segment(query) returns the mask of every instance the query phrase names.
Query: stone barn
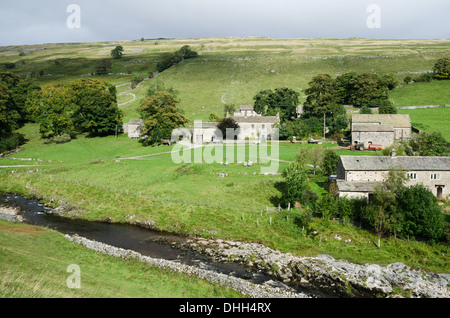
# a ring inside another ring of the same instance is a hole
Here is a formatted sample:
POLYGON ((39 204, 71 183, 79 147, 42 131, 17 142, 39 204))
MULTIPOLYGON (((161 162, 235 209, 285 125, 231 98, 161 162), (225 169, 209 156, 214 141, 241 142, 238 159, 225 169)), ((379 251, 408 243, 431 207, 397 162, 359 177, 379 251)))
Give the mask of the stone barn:
POLYGON ((395 139, 395 132, 392 126, 380 125, 352 125, 352 140, 353 144, 357 142, 360 144, 364 144, 364 147, 367 149, 371 143, 381 145, 385 148, 389 147, 394 143, 395 139))
POLYGON ((128 134, 128 137, 134 139, 138 139, 142 133, 143 131, 144 125, 144 121, 141 119, 131 119, 129 123, 128 124, 124 124, 123 127, 124 133, 128 134))
POLYGON ((195 121, 193 129, 191 129, 192 137, 192 142, 195 144, 202 144, 214 142, 219 142, 223 140, 222 133, 217 127, 219 123, 217 122, 209 122, 195 121))
POLYGON ((385 148, 391 146, 395 140, 402 142, 410 140, 412 133, 412 127, 411 120, 409 115, 395 114, 354 114, 351 119, 352 139, 353 143, 357 141, 364 145, 367 148, 370 143, 382 145, 385 148))

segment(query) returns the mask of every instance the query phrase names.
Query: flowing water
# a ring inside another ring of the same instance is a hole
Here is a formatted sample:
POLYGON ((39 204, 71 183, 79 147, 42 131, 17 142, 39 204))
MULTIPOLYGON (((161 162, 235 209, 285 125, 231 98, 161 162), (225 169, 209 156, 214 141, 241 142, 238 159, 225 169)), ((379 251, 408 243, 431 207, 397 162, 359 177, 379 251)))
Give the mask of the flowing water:
POLYGON ((0 201, 6 201, 14 205, 19 205, 21 208, 21 215, 24 219, 24 223, 45 227, 55 230, 64 234, 72 235, 76 234, 83 237, 113 246, 134 251, 146 256, 178 262, 188 265, 197 266, 203 269, 210 270, 244 279, 257 284, 261 284, 270 283, 271 286, 275 286, 283 289, 289 287, 284 284, 271 277, 236 263, 215 263, 204 256, 193 251, 175 248, 167 242, 175 242, 182 243, 186 238, 169 233, 152 230, 133 225, 121 224, 115 224, 82 220, 75 220, 54 215, 50 213, 51 208, 45 207, 36 200, 12 195, 0 198, 0 201))

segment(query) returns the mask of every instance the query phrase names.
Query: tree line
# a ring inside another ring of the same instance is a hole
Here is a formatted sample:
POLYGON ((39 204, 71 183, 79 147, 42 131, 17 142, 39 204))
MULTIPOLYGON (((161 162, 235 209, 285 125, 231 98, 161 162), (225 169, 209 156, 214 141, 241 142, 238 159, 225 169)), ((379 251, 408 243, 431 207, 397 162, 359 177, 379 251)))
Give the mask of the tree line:
MULTIPOLYGON (((338 139, 343 138, 343 131, 347 128, 348 123, 344 106, 349 105, 360 109, 360 113, 371 114, 373 108, 377 108, 380 114, 396 114, 397 110, 389 100, 389 92, 402 84, 396 75, 388 73, 381 75, 370 73, 363 73, 349 72, 333 78, 328 74, 319 74, 314 76, 303 91, 306 97, 303 107, 303 112, 299 118, 297 111, 300 93, 287 87, 260 91, 253 97, 255 112, 269 117, 279 113, 281 121, 278 127, 280 131, 280 138, 287 139, 294 137, 301 138, 312 136, 324 136, 324 121, 329 133, 333 138, 338 139)), ((407 76, 404 82, 419 81, 428 81, 432 79, 450 79, 450 58, 442 58, 437 61, 433 69, 433 74, 424 74, 414 79, 407 76)))
POLYGON ((86 134, 91 137, 104 136, 116 133, 122 129, 122 120, 123 116, 117 105, 116 89, 113 85, 95 79, 83 80, 78 80, 61 84, 52 84, 42 87, 33 79, 26 77, 22 77, 8 73, 0 73, 0 152, 2 153, 16 148, 25 142, 23 135, 15 132, 25 124, 30 122, 39 124, 39 130, 42 138, 50 142, 67 142, 81 134, 86 134))

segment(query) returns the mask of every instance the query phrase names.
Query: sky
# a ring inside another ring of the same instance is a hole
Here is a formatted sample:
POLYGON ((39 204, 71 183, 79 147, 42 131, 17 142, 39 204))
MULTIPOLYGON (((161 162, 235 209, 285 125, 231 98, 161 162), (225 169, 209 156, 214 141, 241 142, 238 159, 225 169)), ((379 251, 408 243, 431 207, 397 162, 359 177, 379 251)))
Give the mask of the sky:
POLYGON ((0 46, 51 43, 110 41, 164 38, 244 37, 249 36, 284 38, 344 38, 357 37, 379 39, 450 39, 450 0, 315 0, 311 1, 295 0, 35 0, 0 0, 0 46))

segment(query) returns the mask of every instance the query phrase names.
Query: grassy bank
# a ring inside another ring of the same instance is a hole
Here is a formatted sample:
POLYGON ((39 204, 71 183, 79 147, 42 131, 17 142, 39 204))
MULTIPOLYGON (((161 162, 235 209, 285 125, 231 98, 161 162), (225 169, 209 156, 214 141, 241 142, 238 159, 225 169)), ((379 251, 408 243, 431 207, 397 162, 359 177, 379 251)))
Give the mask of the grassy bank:
POLYGON ((0 221, 0 297, 5 298, 175 298, 230 298, 243 296, 231 290, 212 285, 202 280, 172 272, 159 269, 136 261, 117 259, 88 250, 81 246, 67 240, 59 233, 32 226, 20 224, 14 224, 0 221), (71 274, 67 272, 67 267, 72 264, 79 265, 81 272, 81 289, 69 289, 66 282, 71 274))
MULTIPOLYGON (((376 247, 376 237, 368 232, 349 225, 341 225, 330 222, 324 225, 319 219, 315 221, 309 231, 304 231, 297 225, 295 213, 268 213, 264 211, 245 211, 241 209, 229 209, 225 207, 212 207, 200 204, 179 203, 158 198, 142 196, 131 193, 125 194, 98 187, 52 179, 41 175, 17 175, 13 176, 0 174, 2 189, 11 192, 43 198, 50 205, 50 198, 56 201, 62 200, 73 205, 75 209, 68 213, 68 216, 99 220, 109 219, 114 222, 124 222, 128 223, 152 221, 156 227, 173 232, 202 235, 206 237, 225 238, 263 243, 272 248, 302 256, 312 256, 324 253, 356 263, 374 263, 386 265, 395 261, 440 272, 449 272, 448 261, 448 247, 438 244, 434 245, 418 242, 390 239, 383 240, 381 249, 376 247), (342 237, 343 241, 335 240, 335 235, 342 237), (134 216, 131 220, 130 215, 134 216)), ((228 197, 228 201, 233 201, 233 197, 228 197)))

